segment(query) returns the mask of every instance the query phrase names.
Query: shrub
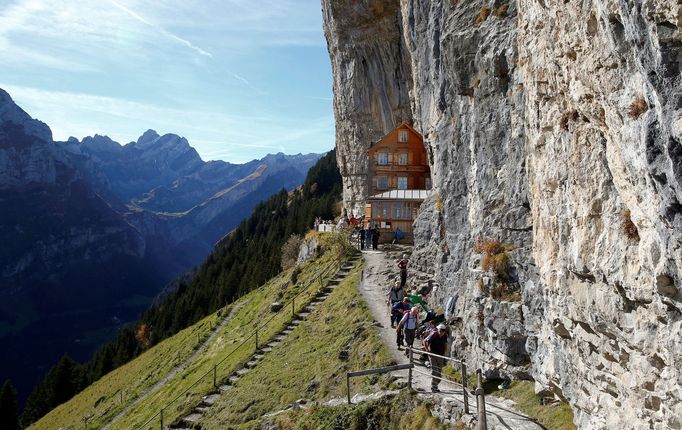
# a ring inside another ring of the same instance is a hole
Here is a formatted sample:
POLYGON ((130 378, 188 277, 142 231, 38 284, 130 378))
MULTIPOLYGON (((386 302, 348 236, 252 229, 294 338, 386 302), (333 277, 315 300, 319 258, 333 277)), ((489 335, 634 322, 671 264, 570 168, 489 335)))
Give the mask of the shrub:
POLYGON ((320 235, 320 245, 324 252, 331 252, 336 258, 340 260, 351 254, 356 249, 351 245, 348 232, 342 230, 329 233, 327 233, 320 235))
POLYGON ((282 246, 281 250, 282 254, 281 259, 281 266, 283 270, 287 270, 295 265, 297 261, 299 253, 302 240, 301 236, 297 234, 292 234, 286 241, 282 246))
MULTIPOLYGON (((513 249, 512 245, 503 243, 499 240, 492 240, 478 240, 474 246, 474 251, 484 255, 481 261, 481 268, 493 276, 493 285, 489 292, 491 297, 500 301, 520 301, 521 297, 517 287, 512 284, 510 258, 507 252, 513 249)), ((479 278, 478 287, 484 294, 488 292, 482 280, 479 278)))
POLYGON ((491 12, 491 8, 488 6, 484 6, 480 11, 475 20, 475 25, 479 25, 485 21, 489 16, 491 12))
POLYGON ((493 15, 497 17, 502 18, 506 17, 509 7, 509 3, 505 3, 500 6, 494 11, 493 15))
POLYGON ((499 240, 490 240, 478 240, 474 246, 474 250, 476 253, 480 253, 488 255, 494 255, 508 251, 512 251, 513 247, 512 245, 503 243, 499 240))
POLYGON ((636 100, 631 103, 629 107, 628 114, 631 118, 636 119, 638 118, 649 109, 649 107, 644 97, 640 95, 636 100))
POLYGON ((622 214, 623 216, 622 226, 624 234, 630 239, 636 241, 640 241, 640 236, 639 236, 637 227, 631 219, 631 214, 629 209, 625 209, 622 214))

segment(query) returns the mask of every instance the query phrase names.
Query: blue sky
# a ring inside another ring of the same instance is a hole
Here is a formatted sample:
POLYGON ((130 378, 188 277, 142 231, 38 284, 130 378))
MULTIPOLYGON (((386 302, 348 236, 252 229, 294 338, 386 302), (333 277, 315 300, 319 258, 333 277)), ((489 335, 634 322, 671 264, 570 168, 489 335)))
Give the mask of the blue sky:
POLYGON ((205 160, 221 159, 233 162, 242 162, 271 153, 324 152, 334 147, 334 127, 332 107, 331 70, 322 28, 320 0, 0 0, 0 84, 22 108, 51 127, 56 140, 104 133, 122 144, 134 140, 150 127, 161 133, 175 133, 186 137, 205 160))

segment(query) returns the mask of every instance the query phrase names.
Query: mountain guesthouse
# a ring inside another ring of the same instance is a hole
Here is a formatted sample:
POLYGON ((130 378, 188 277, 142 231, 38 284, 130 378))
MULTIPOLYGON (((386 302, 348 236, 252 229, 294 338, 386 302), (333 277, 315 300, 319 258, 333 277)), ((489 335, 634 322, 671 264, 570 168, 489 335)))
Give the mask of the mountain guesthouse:
POLYGON ((403 242, 412 242, 412 225, 418 213, 421 204, 431 191, 430 169, 422 135, 404 121, 379 141, 372 145, 368 151, 369 161, 368 178, 369 196, 365 210, 366 226, 376 226, 380 229, 382 242, 389 242, 396 238, 403 242))

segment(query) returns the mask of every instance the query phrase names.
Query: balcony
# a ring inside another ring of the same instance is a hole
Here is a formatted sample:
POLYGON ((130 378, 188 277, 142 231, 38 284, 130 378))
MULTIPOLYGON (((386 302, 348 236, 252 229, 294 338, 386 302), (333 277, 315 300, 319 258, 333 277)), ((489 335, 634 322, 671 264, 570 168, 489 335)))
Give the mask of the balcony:
POLYGON ((430 170, 428 165, 401 164, 394 162, 384 163, 380 163, 375 161, 371 164, 375 172, 405 172, 424 173, 430 170))

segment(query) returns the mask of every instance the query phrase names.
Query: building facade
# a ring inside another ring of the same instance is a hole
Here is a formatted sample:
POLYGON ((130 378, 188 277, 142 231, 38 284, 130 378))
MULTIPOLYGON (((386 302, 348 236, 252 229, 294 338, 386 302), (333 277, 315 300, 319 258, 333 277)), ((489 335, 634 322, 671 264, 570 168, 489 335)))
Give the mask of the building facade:
POLYGON ((378 226, 382 234, 382 241, 392 241, 399 229, 404 235, 404 240, 410 242, 412 237, 412 224, 418 213, 421 203, 431 191, 431 179, 428 158, 423 142, 423 137, 407 123, 402 123, 368 149, 369 164, 368 175, 368 187, 370 194, 365 211, 365 223, 378 226))

